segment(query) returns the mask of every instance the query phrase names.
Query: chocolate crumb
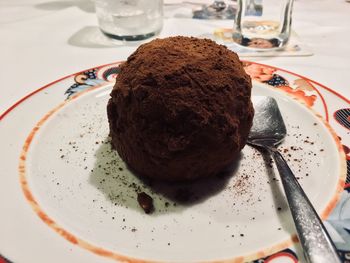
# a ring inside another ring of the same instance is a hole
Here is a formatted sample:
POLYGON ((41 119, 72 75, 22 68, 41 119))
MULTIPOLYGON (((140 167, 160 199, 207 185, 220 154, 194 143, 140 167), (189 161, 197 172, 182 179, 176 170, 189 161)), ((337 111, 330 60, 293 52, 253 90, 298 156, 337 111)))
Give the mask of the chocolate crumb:
POLYGON ((145 193, 146 192, 142 192, 137 194, 137 200, 139 204, 146 214, 149 214, 153 212, 154 210, 153 201, 152 197, 145 193))

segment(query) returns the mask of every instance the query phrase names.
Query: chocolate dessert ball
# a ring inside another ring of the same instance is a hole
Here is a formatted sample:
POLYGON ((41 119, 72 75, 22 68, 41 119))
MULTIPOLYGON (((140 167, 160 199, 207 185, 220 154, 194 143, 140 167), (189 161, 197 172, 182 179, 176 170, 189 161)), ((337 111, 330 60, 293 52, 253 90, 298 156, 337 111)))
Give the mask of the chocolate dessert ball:
POLYGON ((240 151, 245 145, 252 122, 254 112, 251 100, 251 79, 245 72, 237 55, 225 47, 210 40, 184 37, 172 37, 164 39, 157 39, 140 46, 120 67, 120 71, 111 95, 107 108, 112 144, 124 161, 137 173, 147 177, 171 181, 188 180, 215 175, 236 160, 240 151))

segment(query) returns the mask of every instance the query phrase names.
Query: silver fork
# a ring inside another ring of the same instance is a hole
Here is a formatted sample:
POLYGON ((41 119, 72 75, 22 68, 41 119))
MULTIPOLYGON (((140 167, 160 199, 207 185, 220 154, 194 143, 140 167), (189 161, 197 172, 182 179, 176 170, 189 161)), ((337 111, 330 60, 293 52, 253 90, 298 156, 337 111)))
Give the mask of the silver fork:
POLYGON ((249 145, 267 150, 272 156, 278 169, 290 209, 296 228, 299 239, 307 262, 318 263, 341 263, 336 249, 320 218, 300 185, 283 157, 277 149, 277 147, 285 138, 287 131, 276 101, 270 97, 253 97, 253 102, 255 110, 255 114, 253 122, 253 126, 250 132, 248 140, 249 145))

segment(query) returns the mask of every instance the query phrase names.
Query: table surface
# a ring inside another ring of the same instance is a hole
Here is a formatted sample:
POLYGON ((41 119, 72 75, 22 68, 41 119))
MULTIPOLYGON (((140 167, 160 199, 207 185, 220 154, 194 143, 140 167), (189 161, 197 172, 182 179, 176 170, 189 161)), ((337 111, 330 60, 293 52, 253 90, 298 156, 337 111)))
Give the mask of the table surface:
MULTIPOLYGON (((92 0, 76 0, 72 1, 64 0, 49 1, 41 0, 1 0, 0 5, 0 25, 1 45, 0 53, 1 77, 1 94, 0 113, 4 111, 18 100, 30 92, 61 77, 92 67, 117 61, 125 60, 137 47, 139 43, 112 45, 104 40, 98 29, 92 0)), ((314 56, 300 57, 253 57, 247 59, 283 68, 308 77, 321 83, 340 93, 350 99, 350 80, 349 76, 350 50, 349 42, 350 38, 350 4, 344 0, 295 0, 293 19, 293 27, 304 43, 308 44, 314 53, 314 56)), ((183 5, 166 5, 164 27, 159 37, 174 35, 198 36, 208 33, 212 33, 217 27, 231 27, 233 22, 228 20, 222 21, 194 20, 190 18, 191 9, 183 5)))

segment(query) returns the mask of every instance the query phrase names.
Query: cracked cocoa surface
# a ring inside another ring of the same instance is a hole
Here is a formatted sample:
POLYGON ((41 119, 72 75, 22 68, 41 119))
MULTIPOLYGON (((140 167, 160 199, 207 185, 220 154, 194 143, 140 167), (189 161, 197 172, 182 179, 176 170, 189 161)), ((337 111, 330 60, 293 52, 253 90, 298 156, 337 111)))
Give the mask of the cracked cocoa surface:
POLYGON ((245 72, 237 55, 223 46, 217 44, 211 40, 183 37, 171 37, 164 39, 157 39, 140 46, 121 67, 107 107, 112 144, 124 161, 137 173, 147 177, 171 181, 187 180, 216 175, 233 162, 245 144, 252 122, 254 112, 251 100, 251 79, 245 72))

